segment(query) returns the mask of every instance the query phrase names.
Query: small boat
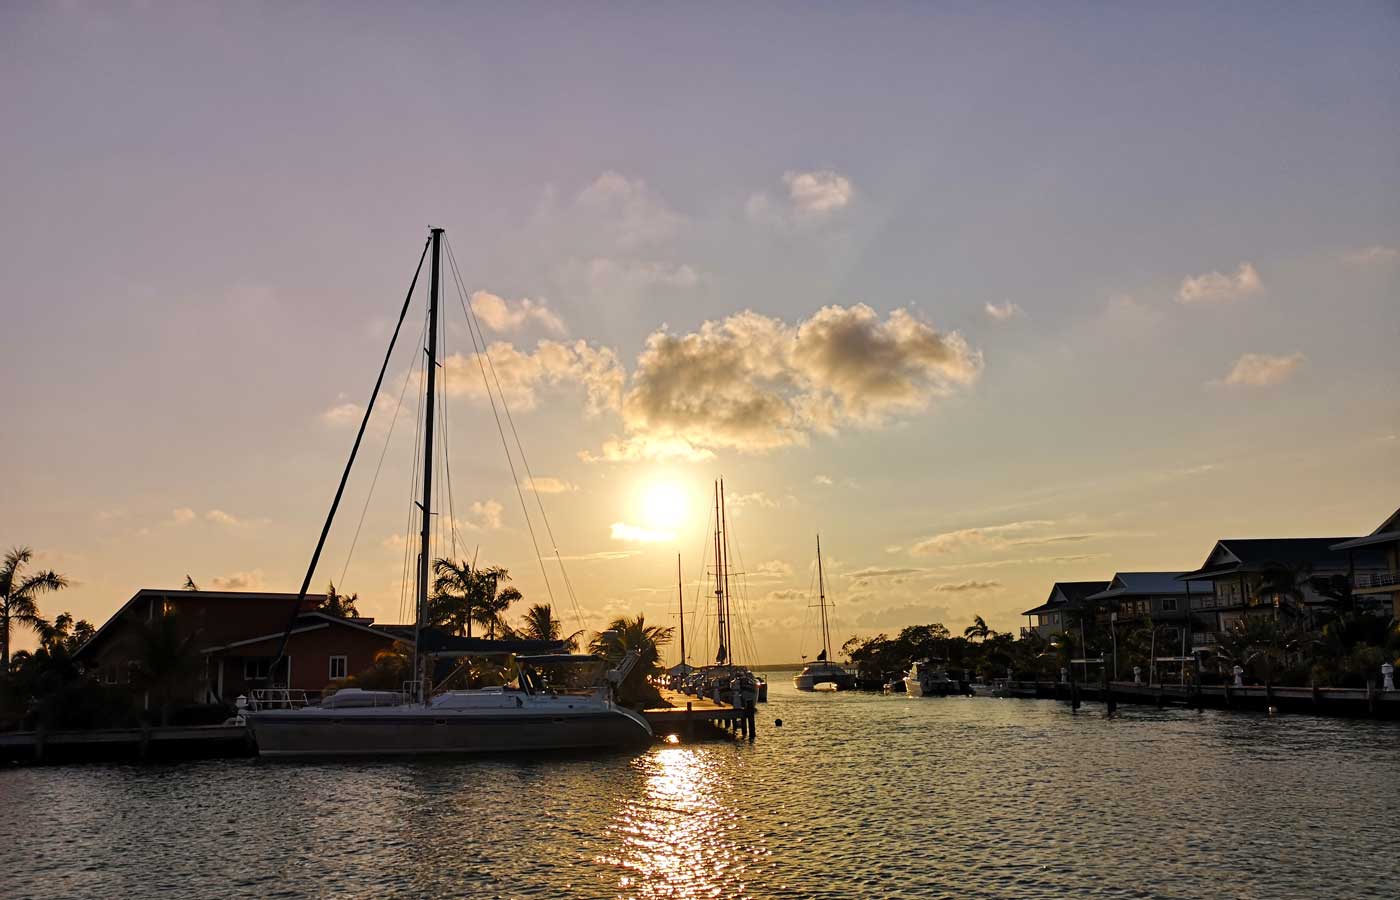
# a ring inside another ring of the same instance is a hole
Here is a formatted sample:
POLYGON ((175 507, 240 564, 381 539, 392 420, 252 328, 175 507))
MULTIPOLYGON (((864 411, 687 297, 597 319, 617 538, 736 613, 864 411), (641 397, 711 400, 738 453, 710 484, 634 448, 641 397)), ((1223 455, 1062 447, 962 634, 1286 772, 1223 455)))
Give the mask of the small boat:
POLYGON ((830 632, 823 575, 820 538, 818 534, 817 541, 817 557, 822 650, 814 662, 806 664, 794 678, 794 684, 799 691, 830 691, 849 690, 855 686, 855 676, 843 666, 831 661, 830 632))
POLYGON ((903 680, 907 693, 912 697, 946 696, 961 693, 959 683, 949 677, 939 660, 924 659, 914 662, 910 670, 903 680))

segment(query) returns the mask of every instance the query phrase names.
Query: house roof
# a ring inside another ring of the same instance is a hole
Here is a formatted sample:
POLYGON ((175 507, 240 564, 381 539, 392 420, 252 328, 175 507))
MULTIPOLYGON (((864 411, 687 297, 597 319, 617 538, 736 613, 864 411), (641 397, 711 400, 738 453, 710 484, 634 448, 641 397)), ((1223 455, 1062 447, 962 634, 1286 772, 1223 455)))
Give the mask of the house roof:
POLYGON ((1020 615, 1030 615, 1075 606, 1091 595, 1107 588, 1110 583, 1102 581, 1092 582, 1058 582, 1053 585, 1048 599, 1041 605, 1025 612, 1020 615))
MULTIPOLYGON (((157 599, 173 601, 196 599, 236 599, 242 602, 276 602, 285 604, 297 601, 298 594, 281 592, 192 591, 185 589, 156 589, 144 588, 139 590, 117 610, 108 619, 74 654, 74 658, 78 659, 98 645, 114 623, 118 622, 131 607, 144 600, 157 599)), ((324 602, 325 594, 307 594, 303 601, 310 607, 324 602)))
POLYGON ((496 640, 476 637, 468 638, 450 634, 438 628, 428 627, 419 632, 419 648, 421 652, 443 656, 495 655, 504 654, 547 654, 563 652, 566 646, 566 641, 549 641, 518 639, 506 639, 496 640))
POLYGON ((1183 572, 1121 572, 1115 574, 1107 589, 1091 595, 1086 599, 1098 601, 1134 597, 1164 595, 1186 596, 1189 588, 1190 593, 1209 594, 1213 592, 1213 584, 1209 582, 1178 581, 1183 572))
POLYGON ((1364 547, 1372 547, 1395 543, 1400 543, 1400 509, 1397 509, 1368 536, 1344 541, 1333 545, 1331 549, 1335 551, 1346 551, 1364 547))
MULTIPOLYGON (((1329 567, 1344 567, 1348 560, 1333 549, 1334 545, 1356 540, 1348 537, 1322 537, 1318 538, 1228 539, 1218 540, 1200 569, 1178 575, 1177 580, 1218 578, 1230 574, 1263 571, 1281 566, 1293 568, 1323 565, 1329 567)), ((1367 550, 1353 560, 1369 566, 1384 563, 1378 551, 1367 550)))
MULTIPOLYGON (((298 615, 292 630, 285 633, 292 635, 329 628, 333 626, 344 627, 372 635, 377 638, 390 641, 402 640, 401 636, 364 625, 354 619, 340 617, 322 612, 317 611, 298 615)), ((203 648, 201 652, 212 653, 255 644, 272 639, 280 639, 284 631, 275 632, 211 647, 203 648)))

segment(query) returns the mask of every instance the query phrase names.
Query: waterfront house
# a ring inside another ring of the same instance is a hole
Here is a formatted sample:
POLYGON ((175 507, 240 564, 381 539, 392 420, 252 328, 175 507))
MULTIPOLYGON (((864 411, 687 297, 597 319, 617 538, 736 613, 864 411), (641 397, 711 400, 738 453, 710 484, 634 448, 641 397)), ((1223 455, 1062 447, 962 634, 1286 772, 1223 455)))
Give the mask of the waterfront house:
POLYGON ((1368 536, 1340 542, 1331 546, 1332 551, 1347 554, 1350 581, 1355 595, 1359 597, 1377 597, 1389 600, 1391 615, 1400 619, 1400 509, 1397 509, 1368 536), (1355 564, 1355 553, 1360 550, 1382 553, 1385 563, 1385 570, 1380 572, 1370 571, 1357 571, 1355 564))
POLYGON ((1097 605, 1101 611, 1100 618, 1115 612, 1119 622, 1128 625, 1143 625, 1150 621, 1154 628, 1160 628, 1157 639, 1168 647, 1176 646, 1190 630, 1187 625, 1190 618, 1192 599, 1212 592, 1211 582, 1180 581, 1178 577, 1186 573, 1174 572, 1117 572, 1106 589, 1087 596, 1084 601, 1097 605))
POLYGON ((1046 601, 1041 605, 1021 613, 1028 617, 1028 627, 1022 631, 1024 636, 1032 632, 1045 639, 1066 629, 1070 623, 1068 617, 1072 611, 1079 609, 1089 596, 1108 589, 1111 582, 1095 581, 1091 582, 1058 582, 1054 584, 1046 601))
POLYGON ((190 702, 230 702, 240 694, 259 688, 288 687, 316 694, 332 682, 368 668, 376 653, 393 646, 400 636, 374 627, 372 618, 344 618, 317 611, 325 596, 308 594, 299 608, 296 593, 202 591, 142 589, 130 598, 76 653, 76 661, 92 676, 109 685, 131 684, 133 668, 141 662, 143 632, 164 616, 172 616, 178 636, 200 660, 182 695, 190 702), (270 671, 283 634, 295 611, 296 617, 286 646, 286 662, 274 673, 270 671))
POLYGON ((1291 573, 1305 609, 1325 605, 1329 600, 1319 593, 1311 579, 1325 579, 1337 575, 1369 578, 1387 571, 1384 554, 1375 547, 1361 547, 1346 552, 1333 549, 1337 544, 1353 542, 1356 538, 1325 537, 1321 538, 1225 539, 1217 541, 1199 569, 1176 576, 1182 582, 1209 582, 1213 589, 1199 598, 1192 591, 1193 632, 1191 646, 1197 650, 1212 650, 1218 634, 1247 614, 1276 610, 1286 598, 1279 592, 1267 592, 1268 576, 1278 573, 1291 573))

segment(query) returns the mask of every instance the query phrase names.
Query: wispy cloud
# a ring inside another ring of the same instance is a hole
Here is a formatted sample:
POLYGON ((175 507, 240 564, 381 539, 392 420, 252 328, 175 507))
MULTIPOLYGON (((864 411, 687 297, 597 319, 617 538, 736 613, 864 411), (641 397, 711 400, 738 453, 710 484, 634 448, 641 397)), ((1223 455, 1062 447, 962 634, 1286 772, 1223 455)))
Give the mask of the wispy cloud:
POLYGON ((319 418, 322 423, 332 426, 341 426, 359 423, 364 415, 364 408, 358 404, 351 402, 345 402, 333 406, 320 413, 319 418))
POLYGON ((245 526, 247 522, 221 509, 211 509, 205 513, 206 520, 222 526, 235 528, 245 526))
POLYGON ((1305 354, 1280 355, 1245 353, 1237 359, 1223 381, 1225 385, 1251 387, 1265 387, 1279 384, 1289 379, 1306 360, 1305 354))
POLYGON ((547 476, 540 476, 532 479, 530 483, 534 490, 542 494, 555 494, 575 492, 579 489, 578 485, 563 479, 547 476))
POLYGON ((664 240, 674 235, 685 219, 669 207, 667 203, 640 178, 629 178, 615 171, 606 171, 580 192, 575 205, 599 227, 611 233, 620 247, 631 248, 664 240))
POLYGON ((517 331, 532 324, 536 324, 555 334, 563 334, 566 330, 564 323, 545 303, 528 298, 510 301, 488 291, 477 291, 471 294, 470 301, 472 310, 485 327, 496 332, 510 332, 517 331))
POLYGON ((813 483, 820 486, 831 486, 835 483, 832 478, 824 474, 818 474, 813 477, 813 483))
POLYGON ((1400 248, 1378 245, 1363 248, 1342 254, 1342 259, 1346 262, 1353 265, 1377 265, 1391 263, 1400 258, 1400 248))
POLYGON ((1009 301, 1000 304, 995 304, 988 302, 984 304, 984 310, 987 316, 997 321, 1007 321, 1022 316, 1023 312, 1022 308, 1016 304, 1009 301))
POLYGON ((850 205, 855 197, 854 186, 848 177, 832 169, 807 171, 786 171, 782 177, 783 195, 775 199, 767 190, 750 195, 745 207, 746 214, 752 221, 778 224, 797 225, 822 221, 850 205))
POLYGON ((260 591, 264 589, 264 573, 260 568, 249 571, 236 572, 226 576, 217 576, 211 579, 209 583, 212 589, 222 591, 260 591))
POLYGON ((171 515, 171 522, 176 525, 185 525, 194 522, 197 518, 197 514, 193 509, 186 507, 183 507, 172 510, 171 515))
POLYGON ((1055 524, 1053 520, 1028 520, 995 525, 974 527, 939 533, 915 542, 908 550, 914 556, 942 555, 970 548, 989 547, 1005 547, 1011 544, 1014 536, 1039 528, 1049 527, 1055 524))
POLYGON ((632 543, 654 543, 674 541, 677 536, 672 532, 653 530, 622 522, 616 522, 611 525, 611 536, 613 540, 632 543))
POLYGON ((1262 292, 1264 286, 1257 269, 1250 263, 1243 261, 1233 275, 1213 271, 1184 279, 1176 296, 1176 302, 1187 305, 1218 303, 1227 303, 1262 292))

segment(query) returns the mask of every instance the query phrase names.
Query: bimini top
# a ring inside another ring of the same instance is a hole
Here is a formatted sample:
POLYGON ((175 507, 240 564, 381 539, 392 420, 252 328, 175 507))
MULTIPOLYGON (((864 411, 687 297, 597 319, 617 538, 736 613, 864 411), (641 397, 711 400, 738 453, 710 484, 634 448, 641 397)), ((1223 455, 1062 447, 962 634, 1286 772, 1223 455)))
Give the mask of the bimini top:
POLYGON ((477 656, 538 654, 556 654, 565 649, 565 641, 528 640, 524 639, 505 639, 497 640, 453 635, 436 628, 423 628, 419 636, 419 649, 421 653, 442 657, 461 656, 477 656))
POLYGON ((566 664, 595 663, 606 663, 603 658, 589 654, 578 654, 556 653, 554 654, 524 655, 517 655, 517 662, 535 665, 566 664))

